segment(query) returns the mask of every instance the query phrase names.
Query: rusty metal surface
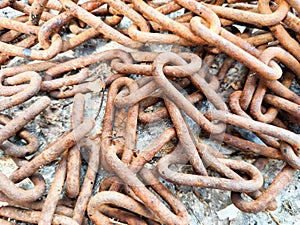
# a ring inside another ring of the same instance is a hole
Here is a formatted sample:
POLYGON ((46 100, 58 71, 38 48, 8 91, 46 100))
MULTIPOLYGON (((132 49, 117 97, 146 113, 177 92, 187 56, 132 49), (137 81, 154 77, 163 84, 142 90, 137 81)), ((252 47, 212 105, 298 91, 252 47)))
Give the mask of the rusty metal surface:
POLYGON ((234 0, 207 1, 185 0, 163 0, 159 1, 125 0, 82 1, 60 0, 55 1, 41 0, 19 1, 5 0, 0 3, 0 10, 10 9, 22 14, 11 18, 0 18, 0 152, 15 163, 16 169, 10 174, 0 173, 0 223, 12 225, 16 221, 42 225, 59 224, 77 225, 92 223, 97 225, 121 223, 132 224, 191 224, 191 216, 186 206, 169 187, 190 187, 194 190, 204 189, 230 192, 232 203, 240 210, 249 213, 277 210, 278 205, 277 198, 282 190, 289 184, 300 167, 300 143, 299 128, 300 108, 299 83, 300 79, 299 0, 260 0, 254 3, 234 0), (25 127, 30 123, 47 129, 48 124, 37 123, 38 118, 51 117, 56 109, 53 105, 57 99, 68 99, 72 105, 68 125, 60 135, 40 147, 41 140, 35 133, 25 127), (96 40, 108 40, 124 48, 87 53, 75 58, 63 56, 70 50, 74 50, 96 40), (137 147, 143 128, 161 123, 158 136, 153 138, 141 149, 137 147), (55 176, 47 190, 45 180, 39 171, 48 165, 56 163, 55 176), (271 166, 275 161, 281 169, 268 186, 262 170, 267 166, 271 166), (86 98, 93 94, 101 104, 96 116, 90 117, 86 98), (239 72, 229 91, 223 91, 230 79, 230 70, 241 64, 245 70, 239 72), (97 175, 105 170, 108 175, 102 182, 99 189, 95 190, 97 175), (29 190, 16 185, 28 177, 33 185, 29 190), (150 51, 153 45, 170 46, 171 51, 150 51), (111 69, 107 74, 94 68, 103 63, 111 69), (226 145, 234 154, 224 154, 218 146, 226 145), (214 73, 211 72, 219 57, 223 57, 214 73), (13 61, 23 57, 23 63, 16 65, 13 61), (101 109, 105 114, 99 123, 99 113, 101 109), (125 20, 130 21, 125 28, 121 25, 125 20), (163 122, 168 121, 169 127, 164 129, 163 122), (242 196, 247 196, 254 200, 245 200, 242 196), (256 138, 250 138, 244 133, 250 134, 256 138), (21 112, 10 115, 13 110, 21 112))

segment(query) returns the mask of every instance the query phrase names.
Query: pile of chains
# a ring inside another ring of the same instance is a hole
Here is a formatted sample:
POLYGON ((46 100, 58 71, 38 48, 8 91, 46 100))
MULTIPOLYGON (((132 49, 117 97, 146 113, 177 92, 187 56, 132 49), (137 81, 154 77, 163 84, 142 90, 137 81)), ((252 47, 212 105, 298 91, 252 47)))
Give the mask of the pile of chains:
POLYGON ((189 224, 189 216, 186 208, 166 186, 164 180, 179 185, 226 190, 230 191, 232 203, 243 212, 254 213, 277 208, 276 198, 284 187, 291 181, 293 175, 300 167, 300 136, 293 130, 300 120, 300 97, 295 89, 300 79, 300 0, 259 0, 253 3, 246 3, 242 0, 222 0, 199 2, 195 0, 163 0, 159 1, 125 0, 90 0, 80 4, 70 0, 30 0, 26 1, 4 0, 0 4, 0 10, 9 7, 21 13, 17 18, 0 18, 0 96, 0 124, 0 149, 12 159, 18 167, 9 177, 0 172, 0 223, 6 225, 13 225, 11 219, 41 225, 74 225, 87 224, 88 220, 96 224, 114 224, 114 220, 130 224, 189 224), (39 151, 40 141, 34 134, 24 127, 42 113, 56 98, 73 98, 71 126, 63 135, 39 151), (96 121, 85 117, 85 95, 102 82, 107 86, 107 96, 101 134, 91 134, 96 121), (52 59, 57 55, 73 49, 93 38, 112 40, 136 51, 130 52, 115 49, 73 59, 52 59), (168 118, 173 126, 164 130, 144 149, 136 149, 138 125, 158 122, 168 118), (224 102, 221 85, 227 78, 227 73, 238 61, 247 68, 246 74, 238 74, 247 78, 224 102), (252 164, 241 159, 231 159, 204 141, 208 139, 227 145, 252 157, 252 164), (263 188, 264 179, 260 171, 273 159, 285 164, 268 187, 263 188), (150 52, 140 50, 151 44, 167 44, 192 48, 194 52, 150 52), (46 193, 46 183, 38 169, 59 160, 50 190, 46 193), (89 66, 106 61, 114 72, 103 81, 101 75, 92 78, 89 66), (92 192, 100 166, 113 174, 103 180, 97 193, 92 192), (32 104, 12 118, 2 112, 30 100, 32 104), (212 74, 210 69, 220 52, 228 55, 216 74, 212 74), (4 66, 16 56, 25 58, 31 63, 10 67, 4 66), (238 131, 246 131, 256 135, 260 139, 259 143, 244 138, 238 131), (82 175, 82 148, 88 153, 88 168, 82 175), (33 189, 25 190, 16 184, 28 178, 32 181, 33 189), (206 100, 214 107, 204 112, 199 109, 206 100), (200 133, 194 133, 187 117, 200 127, 200 133), (11 140, 15 135, 27 144, 19 145, 11 140), (131 24, 125 28, 119 25, 126 18, 131 24), (183 165, 189 165, 189 171, 178 170, 183 165), (171 143, 173 147, 166 152, 163 147, 171 143), (243 33, 238 32, 237 25, 246 28, 243 33), (245 200, 244 195, 254 200, 245 200))

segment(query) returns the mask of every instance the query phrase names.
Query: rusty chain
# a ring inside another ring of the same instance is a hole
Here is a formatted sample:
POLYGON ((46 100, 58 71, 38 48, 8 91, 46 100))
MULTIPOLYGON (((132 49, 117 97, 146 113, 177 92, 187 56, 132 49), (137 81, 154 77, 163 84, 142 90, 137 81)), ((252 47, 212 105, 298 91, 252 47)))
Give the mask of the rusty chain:
POLYGON ((26 3, 15 0, 3 0, 0 4, 0 10, 10 8, 21 13, 17 18, 0 18, 0 150, 13 159, 18 168, 9 176, 0 172, 0 201, 8 204, 0 207, 0 224, 11 225, 9 218, 19 221, 44 225, 53 224, 84 225, 89 220, 95 224, 114 224, 113 218, 128 224, 190 224, 187 208, 161 180, 165 179, 173 184, 231 191, 231 201, 242 211, 253 213, 277 208, 276 198, 300 168, 300 138, 291 124, 299 125, 300 109, 299 83, 300 79, 300 14, 299 0, 260 0, 254 3, 236 0, 199 1, 195 0, 171 0, 165 1, 121 0, 86 1, 80 4, 71 0, 30 0, 26 3), (63 135, 41 149, 39 138, 25 126, 46 113, 52 99, 73 98, 70 127, 63 135), (107 93, 101 130, 95 135, 94 124, 99 122, 85 117, 85 94, 95 90, 107 93), (92 39, 108 39, 132 50, 112 49, 75 58, 63 58, 63 53, 74 49, 92 39), (150 126, 161 121, 168 121, 172 128, 161 129, 161 134, 152 140, 145 149, 137 149, 138 133, 143 131, 140 125, 150 126), (227 144, 243 154, 250 154, 255 160, 253 164, 241 159, 230 159, 202 140, 209 140, 227 144), (268 187, 262 187, 264 180, 261 171, 270 159, 283 161, 284 165, 268 187), (58 160, 54 179, 47 194, 45 181, 38 169, 58 160), (238 71, 238 80, 229 91, 223 88, 228 83, 230 70, 241 64, 246 68, 244 72, 238 71), (93 193, 97 174, 101 167, 112 175, 102 180, 99 191, 93 193), (106 63, 112 70, 108 77, 93 72, 93 68, 100 63, 106 63), (156 44, 171 45, 171 52, 151 52, 148 47, 156 44), (26 190, 15 185, 28 177, 34 188, 26 190), (211 67, 221 54, 226 56, 213 74, 211 67), (82 173, 83 152, 87 152, 87 173, 82 173), (243 136, 245 130, 260 139, 259 143, 243 136), (24 58, 25 64, 11 66, 11 62, 18 57, 24 58), (190 166, 189 172, 178 170, 182 165, 190 166), (18 107, 22 107, 17 115, 8 115, 18 107), (14 143, 14 139, 21 139, 25 144, 14 143), (243 199, 243 194, 251 197, 253 201, 243 199), (164 148, 171 143, 171 147, 166 153, 164 148), (242 26, 245 31, 238 31, 237 26, 242 26), (129 19, 129 25, 122 24, 129 19), (186 53, 181 49, 190 49, 186 53), (207 101, 211 107, 206 108, 207 101))

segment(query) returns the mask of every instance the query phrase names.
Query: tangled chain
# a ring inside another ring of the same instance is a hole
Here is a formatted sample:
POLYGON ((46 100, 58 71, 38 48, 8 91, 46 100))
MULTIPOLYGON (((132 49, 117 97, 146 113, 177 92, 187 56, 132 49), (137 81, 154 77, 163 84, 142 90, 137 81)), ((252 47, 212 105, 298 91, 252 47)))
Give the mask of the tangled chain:
POLYGON ((189 216, 186 208, 164 184, 163 179, 179 185, 226 190, 230 191, 232 203, 243 212, 254 213, 277 208, 276 198, 284 187, 291 181, 293 175, 300 167, 300 138, 291 125, 299 125, 300 113, 300 97, 293 87, 299 85, 300 75, 300 0, 262 0, 252 3, 236 0, 218 0, 214 1, 178 0, 145 1, 139 0, 90 0, 80 4, 70 0, 29 0, 27 4, 16 0, 3 0, 0 4, 0 9, 11 7, 22 15, 11 19, 0 18, 0 81, 0 124, 0 149, 12 158, 18 167, 9 177, 0 172, 0 201, 8 204, 0 208, 1 224, 15 224, 3 218, 43 225, 73 225, 86 224, 88 219, 95 224, 114 224, 112 218, 127 224, 189 224, 189 216), (35 154, 39 147, 39 139, 23 127, 48 108, 54 98, 74 98, 70 130, 35 154), (103 79, 100 74, 96 77, 92 75, 90 66, 105 61, 113 70, 112 74, 104 80, 107 96, 101 134, 91 134, 96 121, 85 117, 85 94, 93 91, 93 87, 102 85, 103 79), (73 59, 52 59, 56 56, 95 38, 108 39, 135 50, 131 52, 113 49, 73 59), (144 149, 136 149, 138 125, 158 122, 168 118, 173 126, 164 130, 144 149), (247 68, 246 74, 239 73, 241 85, 225 101, 222 95, 222 83, 226 82, 229 69, 235 66, 238 61, 247 68), (226 144, 250 155, 255 160, 252 164, 241 159, 230 159, 215 148, 205 143, 204 138, 226 144), (270 159, 286 162, 267 189, 263 187, 264 179, 260 171, 267 165, 270 159), (191 52, 161 52, 141 51, 151 44, 165 44, 190 47, 191 52), (60 159, 50 190, 46 193, 46 183, 38 169, 60 159), (19 105, 44 94, 13 118, 2 112, 19 105), (97 173, 100 167, 114 174, 102 180, 98 193, 92 194, 97 173), (227 57, 216 74, 211 73, 210 69, 219 53, 225 53, 227 57), (88 152, 88 168, 81 182, 81 148, 88 152), (32 63, 10 67, 4 66, 15 56, 25 58, 32 63), (28 177, 35 186, 28 191, 15 185, 28 177), (239 132, 245 130, 256 135, 260 143, 245 139, 239 132), (200 110, 203 100, 209 101, 214 109, 200 110), (200 129, 199 133, 194 132, 187 118, 191 119, 200 129), (27 144, 19 145, 11 140, 16 135, 27 144), (174 147, 166 153, 162 150, 170 141, 174 147), (180 165, 190 165, 190 172, 179 170, 180 165), (119 25, 125 18, 131 22, 126 28, 119 25), (236 29, 241 25, 246 29, 242 34, 236 29), (252 201, 244 200, 243 195, 251 197, 252 201), (160 108, 156 103, 164 103, 160 108))

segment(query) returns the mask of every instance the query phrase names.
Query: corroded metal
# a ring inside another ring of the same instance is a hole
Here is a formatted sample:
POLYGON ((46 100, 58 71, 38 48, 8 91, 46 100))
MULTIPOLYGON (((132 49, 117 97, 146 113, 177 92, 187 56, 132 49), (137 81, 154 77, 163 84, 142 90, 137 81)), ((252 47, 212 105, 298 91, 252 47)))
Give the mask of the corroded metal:
POLYGON ((19 168, 8 177, 0 173, 0 200, 11 205, 0 207, 1 223, 11 225, 8 218, 30 223, 79 225, 87 223, 87 217, 96 224, 113 224, 111 217, 128 224, 190 224, 187 209, 168 189, 161 181, 162 177, 175 184, 232 191, 231 201, 242 211, 253 213, 265 210, 275 210, 277 206, 276 199, 280 192, 291 180, 293 175, 300 167, 300 140, 291 123, 299 125, 300 111, 300 95, 295 90, 300 80, 300 37, 299 0, 260 0, 254 3, 234 0, 222 0, 201 2, 194 0, 145 1, 141 0, 116 0, 88 1, 82 4, 69 0, 30 0, 26 3, 12 0, 5 0, 0 3, 0 10, 9 7, 23 14, 15 18, 0 18, 0 149, 13 159, 19 168), (41 143, 31 129, 23 128, 32 121, 40 126, 38 115, 44 117, 52 100, 47 97, 35 98, 44 94, 52 98, 68 98, 74 101, 70 129, 35 155, 41 143), (95 38, 112 40, 135 51, 113 49, 78 57, 49 60, 95 38), (101 130, 88 136, 96 121, 84 118, 85 104, 84 93, 97 93, 108 90, 101 130), (136 143, 143 126, 150 126, 168 120, 172 127, 164 130, 144 150, 136 149, 136 143), (250 154, 255 160, 253 165, 243 160, 232 160, 201 140, 207 138, 233 147, 242 154, 250 154), (282 161, 286 164, 266 189, 262 188, 263 177, 260 171, 271 159, 282 161), (44 200, 37 200, 45 193, 45 181, 38 172, 39 168, 55 161, 59 162, 51 187, 44 200), (99 193, 93 195, 93 187, 100 164, 103 169, 114 174, 101 182, 99 193), (105 78, 101 71, 93 72, 98 63, 105 63, 113 70, 105 78), (25 190, 15 185, 28 177, 35 186, 29 190, 25 190), (152 44, 170 44, 170 51, 151 52, 152 44), (231 83, 229 74, 238 67, 240 62, 246 69, 235 73, 239 80, 231 83), (15 57, 23 57, 27 62, 17 66, 9 66, 15 57), (178 169, 182 165, 189 165, 193 173, 186 173, 178 169), (259 143, 244 136, 245 131, 259 139, 259 143), (84 158, 88 166, 85 174, 81 172, 84 158), (21 111, 15 115, 6 116, 18 107, 21 111), (243 193, 254 200, 249 202, 242 198, 243 193), (224 60, 217 59, 219 53, 227 54, 224 60), (75 200, 60 199, 61 193, 75 200), (122 21, 130 20, 129 26, 122 27, 122 21), (244 25, 245 31, 237 30, 236 25, 244 25), (219 173, 218 177, 211 175, 210 170, 219 173), (29 162, 23 158, 28 156, 32 157, 29 162), (166 144, 172 146, 165 151, 166 144), (147 169, 151 163, 152 170, 147 169))

